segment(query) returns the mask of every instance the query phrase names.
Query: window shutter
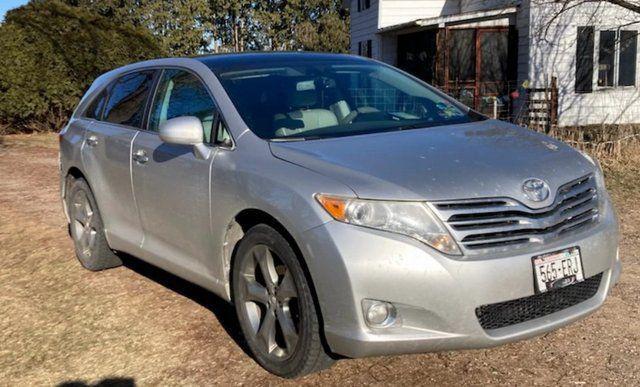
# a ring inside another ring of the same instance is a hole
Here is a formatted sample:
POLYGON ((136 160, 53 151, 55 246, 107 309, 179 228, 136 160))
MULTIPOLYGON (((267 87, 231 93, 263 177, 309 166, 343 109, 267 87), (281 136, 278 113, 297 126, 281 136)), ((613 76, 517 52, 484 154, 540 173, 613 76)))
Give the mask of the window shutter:
POLYGON ((594 27, 590 26, 585 27, 578 27, 577 37, 576 60, 576 68, 575 93, 590 93, 593 89, 593 77, 594 55, 594 27))
POLYGON ((620 42, 619 67, 618 86, 634 86, 636 77, 637 40, 638 32, 636 31, 620 31, 620 42))

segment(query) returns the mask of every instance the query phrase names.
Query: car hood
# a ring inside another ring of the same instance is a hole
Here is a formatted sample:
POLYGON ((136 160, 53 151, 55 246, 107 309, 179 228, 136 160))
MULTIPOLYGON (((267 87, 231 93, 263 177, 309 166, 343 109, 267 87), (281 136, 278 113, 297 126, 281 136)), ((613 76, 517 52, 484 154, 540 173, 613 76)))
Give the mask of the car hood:
POLYGON ((511 197, 533 208, 540 208, 552 204, 558 187, 595 170, 594 166, 578 152, 565 144, 530 130, 496 120, 487 120, 466 124, 305 141, 271 142, 270 146, 274 156, 336 179, 350 187, 360 198, 406 200, 447 200, 494 197, 511 197), (543 179, 549 186, 551 193, 547 199, 541 202, 532 202, 523 194, 522 183, 529 178, 543 179))

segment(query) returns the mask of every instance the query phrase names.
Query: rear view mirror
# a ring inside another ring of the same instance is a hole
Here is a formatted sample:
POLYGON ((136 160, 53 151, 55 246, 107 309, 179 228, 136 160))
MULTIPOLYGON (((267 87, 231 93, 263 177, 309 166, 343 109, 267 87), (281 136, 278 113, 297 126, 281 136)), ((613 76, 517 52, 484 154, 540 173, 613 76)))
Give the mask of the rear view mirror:
POLYGON ((170 119, 160 125, 159 130, 159 135, 162 141, 170 144, 187 145, 193 146, 194 155, 199 158, 206 159, 209 157, 211 151, 207 146, 203 144, 203 125, 199 118, 192 116, 183 116, 170 119))

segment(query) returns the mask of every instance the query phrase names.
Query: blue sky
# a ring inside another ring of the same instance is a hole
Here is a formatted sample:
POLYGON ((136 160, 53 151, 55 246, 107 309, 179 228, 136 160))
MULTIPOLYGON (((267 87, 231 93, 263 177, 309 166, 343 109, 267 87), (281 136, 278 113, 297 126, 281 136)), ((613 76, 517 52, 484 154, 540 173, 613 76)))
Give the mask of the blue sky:
POLYGON ((27 3, 29 1, 27 0, 0 0, 0 21, 4 20, 5 13, 9 10, 17 7, 27 3))

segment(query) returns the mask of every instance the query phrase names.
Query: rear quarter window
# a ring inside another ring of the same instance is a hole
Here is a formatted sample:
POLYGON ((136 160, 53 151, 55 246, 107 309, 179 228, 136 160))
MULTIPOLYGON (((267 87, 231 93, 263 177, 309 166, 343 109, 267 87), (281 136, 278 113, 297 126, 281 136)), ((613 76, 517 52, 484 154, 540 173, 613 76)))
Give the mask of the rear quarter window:
POLYGON ((107 122, 139 128, 143 126, 143 119, 148 97, 153 83, 154 71, 142 71, 126 75, 119 79, 111 88, 110 95, 103 113, 103 119, 107 122))
POLYGON ((99 120, 101 120, 102 116, 102 112, 107 98, 107 94, 105 90, 103 90, 91 103, 87 108, 84 113, 84 117, 99 120))

